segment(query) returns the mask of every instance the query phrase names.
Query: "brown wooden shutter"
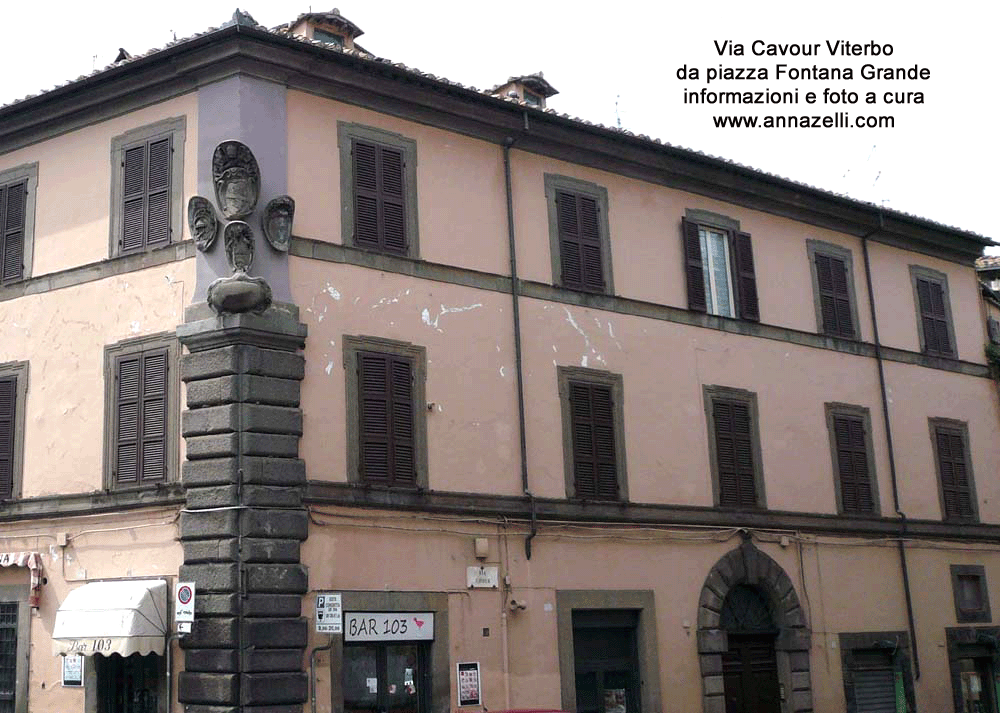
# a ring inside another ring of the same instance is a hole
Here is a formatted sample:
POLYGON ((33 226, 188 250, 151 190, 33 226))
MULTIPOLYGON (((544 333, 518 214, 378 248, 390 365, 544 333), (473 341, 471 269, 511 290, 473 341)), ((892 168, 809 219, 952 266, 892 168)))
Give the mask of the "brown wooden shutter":
POLYGON ((732 233, 732 262, 738 303, 739 317, 746 320, 759 321, 759 308, 752 248, 751 234, 742 232, 732 233))
POLYGON ((945 519, 970 520, 976 518, 965 450, 964 438, 961 432, 939 427, 936 431, 937 450, 944 507, 945 519))
POLYGON ((167 475, 167 454, 166 429, 168 392, 168 350, 161 349, 119 357, 116 366, 116 404, 114 481, 116 485, 127 486, 166 481, 167 475))
POLYGON ((360 454, 359 461, 362 478, 367 481, 389 485, 416 486, 415 432, 413 394, 413 371, 411 362, 407 359, 379 353, 358 352, 358 368, 360 432, 360 454))
POLYGON ((16 377, 5 377, 0 380, 0 500, 10 499, 13 494, 14 433, 16 401, 16 377))
POLYGON ((171 174, 170 169, 172 148, 170 137, 148 143, 147 209, 146 224, 146 247, 153 247, 168 244, 171 236, 170 215, 171 174))
POLYGON ((591 499, 606 499, 613 500, 619 498, 614 419, 614 407, 611 388, 605 385, 579 382, 569 382, 569 392, 573 454, 574 489, 577 497, 591 499))
POLYGON ((758 507, 755 478, 751 420, 749 405, 743 402, 716 398, 713 402, 713 419, 715 430, 716 448, 719 484, 719 500, 721 506, 732 507, 758 507))
POLYGON ((354 171, 355 245, 362 247, 406 255, 407 249, 405 197, 405 161, 403 152, 395 148, 354 139, 352 147, 354 171))
POLYGON ((855 335, 851 311, 851 299, 848 287, 846 264, 844 260, 817 252, 815 258, 818 287, 822 318, 822 329, 825 334, 850 337, 855 335))
POLYGON ((873 513, 875 506, 869 467, 863 419, 844 415, 836 415, 833 420, 837 457, 838 473, 843 510, 848 513, 873 513))
POLYGON ((145 244, 145 207, 146 145, 142 144, 125 150, 122 161, 122 233, 120 249, 123 253, 142 249, 145 244))
POLYGON ((23 275, 23 259, 25 230, 26 180, 0 187, 0 282, 9 282, 19 280, 23 275))
POLYGON ((707 312, 707 305, 704 280, 704 266, 700 243, 699 227, 697 223, 682 219, 682 243, 684 251, 686 281, 688 301, 688 308, 695 311, 707 312))
POLYGON ((560 245, 560 259, 562 267, 561 284, 566 287, 599 291, 605 290, 600 229, 599 206, 597 200, 589 196, 560 191, 556 193, 558 233, 560 245))
POLYGON ((920 312, 924 335, 924 344, 925 352, 939 355, 952 356, 954 352, 950 340, 947 317, 945 306, 943 285, 937 281, 917 277, 916 281, 920 312))

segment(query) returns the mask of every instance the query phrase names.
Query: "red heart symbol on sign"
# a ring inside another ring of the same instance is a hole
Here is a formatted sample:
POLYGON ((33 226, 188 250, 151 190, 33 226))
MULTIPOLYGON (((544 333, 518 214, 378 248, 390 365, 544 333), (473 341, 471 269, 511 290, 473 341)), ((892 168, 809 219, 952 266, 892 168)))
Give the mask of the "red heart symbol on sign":
POLYGON ((425 621, 418 619, 414 616, 414 621, 418 628, 422 628, 423 624, 424 625, 425 621))

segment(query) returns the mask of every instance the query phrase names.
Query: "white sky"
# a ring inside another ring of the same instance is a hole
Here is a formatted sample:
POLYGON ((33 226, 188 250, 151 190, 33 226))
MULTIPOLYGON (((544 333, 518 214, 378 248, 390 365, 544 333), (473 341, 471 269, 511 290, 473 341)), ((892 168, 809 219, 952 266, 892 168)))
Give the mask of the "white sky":
MULTIPOLYGON (((512 75, 540 71, 561 93, 548 101, 551 108, 595 122, 622 127, 813 185, 1000 239, 1000 213, 996 210, 1000 153, 995 46, 995 4, 960 0, 945 3, 839 0, 823 3, 720 0, 700 3, 620 1, 609 3, 510 0, 488 4, 459 0, 431 0, 424 2, 334 0, 343 14, 366 31, 359 42, 375 54, 468 85, 487 89, 512 75), (683 105, 681 87, 702 88, 706 67, 767 67, 770 80, 712 83, 710 90, 816 89, 807 83, 774 80, 773 67, 778 63, 854 68, 854 82, 819 82, 834 89, 924 91, 924 105, 895 107, 771 106, 747 113, 830 113, 843 107, 855 114, 895 114, 895 129, 715 129, 710 116, 740 109, 683 105), (836 41, 892 43, 893 57, 830 57, 823 46, 818 58, 753 57, 749 45, 758 39, 779 44, 836 41), (857 78, 863 63, 894 67, 929 67, 932 78, 921 82, 878 83, 857 78), (746 45, 746 57, 718 56, 712 41, 729 39, 746 45), (677 81, 676 68, 685 63, 703 68, 702 82, 677 81)), ((223 23, 231 17, 237 0, 172 0, 163 4, 101 0, 87 5, 61 0, 40 4, 6 2, 0 32, 0 65, 8 69, 0 89, 0 103, 6 103, 109 64, 120 46, 135 54, 223 23)), ((251 0, 244 8, 268 28, 290 20, 311 6, 273 0, 251 0)), ((331 9, 313 4, 314 12, 331 9)))

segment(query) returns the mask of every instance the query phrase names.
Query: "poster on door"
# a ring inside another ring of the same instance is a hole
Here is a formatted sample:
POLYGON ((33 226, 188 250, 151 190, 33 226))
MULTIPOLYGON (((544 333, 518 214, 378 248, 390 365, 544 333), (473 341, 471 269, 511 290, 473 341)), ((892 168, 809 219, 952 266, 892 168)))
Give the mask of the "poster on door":
POLYGON ((481 706, 482 696, 480 678, 480 666, 479 662, 466 662, 457 664, 457 675, 459 699, 459 706, 481 706))
POLYGON ((604 689, 604 713, 627 713, 626 704, 626 689, 604 689))

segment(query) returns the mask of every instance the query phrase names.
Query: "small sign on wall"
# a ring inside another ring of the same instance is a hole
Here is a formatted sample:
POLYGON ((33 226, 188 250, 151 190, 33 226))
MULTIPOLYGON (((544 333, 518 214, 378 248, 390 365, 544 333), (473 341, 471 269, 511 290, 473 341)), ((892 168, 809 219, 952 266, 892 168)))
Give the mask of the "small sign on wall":
POLYGON ((76 654, 63 655, 62 668, 62 685, 66 687, 83 687, 83 676, 84 656, 76 654))
POLYGON ((315 611, 315 627, 317 633, 338 634, 343 634, 342 601, 341 593, 325 592, 318 592, 316 596, 315 611))
POLYGON ((482 697, 480 673, 480 662, 457 663, 457 674, 459 706, 477 706, 482 705, 482 697))
POLYGON ((471 566, 467 568, 467 588, 490 588, 494 589, 498 588, 499 582, 499 568, 496 566, 471 566))

